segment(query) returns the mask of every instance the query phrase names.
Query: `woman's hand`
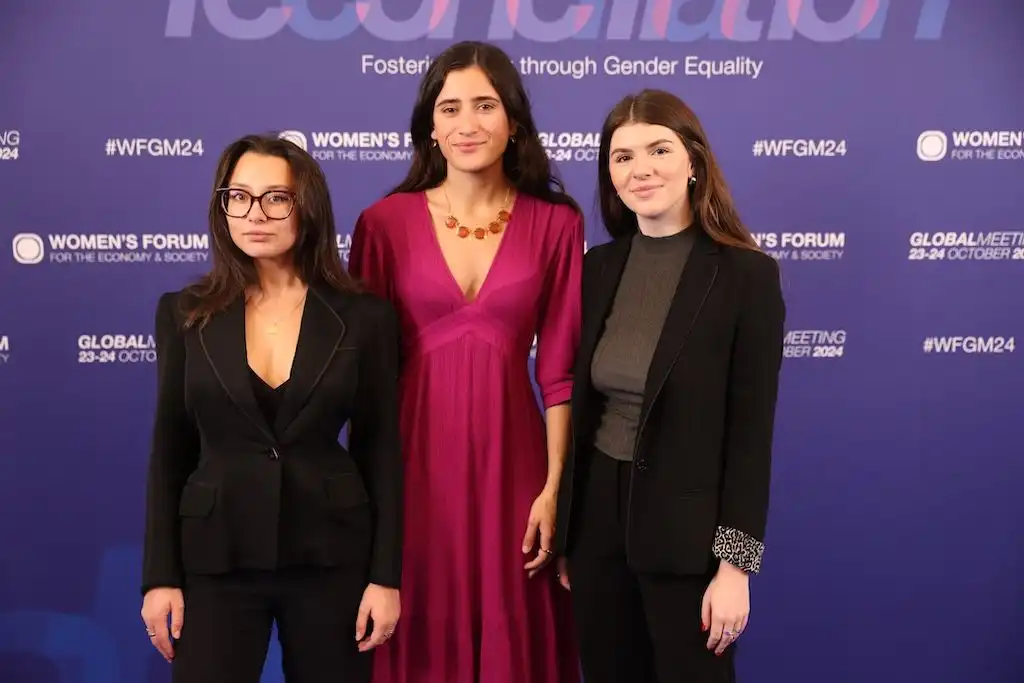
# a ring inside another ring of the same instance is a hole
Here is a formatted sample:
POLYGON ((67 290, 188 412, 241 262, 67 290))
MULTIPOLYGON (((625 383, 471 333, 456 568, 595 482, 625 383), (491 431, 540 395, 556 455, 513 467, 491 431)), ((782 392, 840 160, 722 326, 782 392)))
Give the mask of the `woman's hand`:
POLYGON ((704 594, 701 614, 703 630, 710 630, 707 648, 720 656, 739 636, 747 625, 750 607, 749 598, 749 577, 743 570, 723 561, 704 594))
POLYGON ((556 518, 557 502, 557 491, 545 488, 532 504, 525 534, 523 540, 522 551, 525 556, 534 550, 538 532, 540 537, 536 557, 526 563, 524 567, 528 572, 528 577, 532 579, 552 558, 551 546, 553 542, 556 518))
POLYGON ((179 639, 184 620, 184 602, 182 590, 176 588, 161 587, 152 589, 145 593, 141 614, 143 620, 152 645, 160 652, 167 662, 171 662, 174 657, 174 648, 170 638, 179 639), (168 629, 168 620, 170 616, 170 629, 168 629))
POLYGON ((571 585, 569 577, 567 558, 563 556, 557 560, 557 575, 560 585, 567 590, 571 590, 571 585))
POLYGON ((364 592, 358 612, 356 626, 356 638, 359 651, 366 652, 382 644, 393 635, 395 628, 400 616, 400 594, 398 589, 390 588, 374 584, 369 584, 364 592), (373 632, 365 638, 369 618, 373 620, 373 632))

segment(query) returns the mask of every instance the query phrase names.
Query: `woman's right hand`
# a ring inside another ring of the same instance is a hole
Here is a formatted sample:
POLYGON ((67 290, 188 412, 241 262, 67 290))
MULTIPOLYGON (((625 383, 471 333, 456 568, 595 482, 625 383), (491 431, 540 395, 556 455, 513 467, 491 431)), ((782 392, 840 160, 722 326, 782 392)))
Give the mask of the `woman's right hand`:
POLYGON ((171 662, 174 656, 174 648, 170 638, 179 639, 184 619, 184 602, 182 590, 175 588, 168 588, 162 587, 152 589, 145 593, 141 614, 143 620, 152 645, 163 655, 166 661, 171 662), (168 617, 170 617, 170 629, 168 629, 168 617))

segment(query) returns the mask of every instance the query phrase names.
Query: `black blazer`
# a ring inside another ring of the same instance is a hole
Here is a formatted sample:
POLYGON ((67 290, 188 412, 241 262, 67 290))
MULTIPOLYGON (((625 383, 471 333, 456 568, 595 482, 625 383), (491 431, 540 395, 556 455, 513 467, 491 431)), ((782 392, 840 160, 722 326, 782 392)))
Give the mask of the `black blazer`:
MULTIPOLYGON (((699 575, 713 568, 716 556, 756 573, 759 569, 768 509, 773 426, 782 350, 785 309, 776 261, 761 252, 716 244, 698 225, 699 232, 675 294, 648 373, 633 462, 627 518, 626 559, 635 571, 699 575)), ((565 465, 560 486, 557 538, 560 550, 571 562, 575 527, 573 507, 593 453, 593 437, 600 420, 603 400, 591 383, 590 366, 631 247, 629 236, 591 249, 586 256, 583 275, 583 331, 575 372, 572 406, 574 445, 565 465)))
POLYGON ((390 303, 366 294, 344 293, 322 285, 310 286, 291 374, 275 425, 269 425, 257 405, 247 362, 242 298, 203 326, 182 331, 178 292, 161 296, 156 315, 158 394, 148 478, 142 592, 157 586, 182 587, 184 572, 219 573, 241 568, 270 570, 291 565, 366 567, 369 582, 398 588, 401 572, 403 467, 398 434, 397 387, 399 338, 397 320, 390 303), (339 445, 339 432, 349 420, 349 449, 339 445))

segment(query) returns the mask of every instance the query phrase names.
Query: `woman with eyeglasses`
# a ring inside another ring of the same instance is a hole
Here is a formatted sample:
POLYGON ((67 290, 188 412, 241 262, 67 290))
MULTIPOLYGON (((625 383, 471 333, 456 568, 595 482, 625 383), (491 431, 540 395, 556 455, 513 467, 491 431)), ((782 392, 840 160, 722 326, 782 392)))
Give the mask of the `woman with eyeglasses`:
POLYGON ((329 188, 317 163, 295 144, 273 137, 249 136, 232 143, 220 157, 209 213, 214 267, 196 283, 160 298, 156 311, 157 367, 156 412, 148 474, 141 614, 152 645, 171 663, 175 683, 259 682, 274 622, 278 628, 285 678, 290 683, 362 683, 370 679, 372 650, 393 635, 400 612, 402 469, 397 419, 398 328, 390 303, 358 290, 339 262, 329 188), (339 434, 348 425, 347 448, 339 443, 339 434))

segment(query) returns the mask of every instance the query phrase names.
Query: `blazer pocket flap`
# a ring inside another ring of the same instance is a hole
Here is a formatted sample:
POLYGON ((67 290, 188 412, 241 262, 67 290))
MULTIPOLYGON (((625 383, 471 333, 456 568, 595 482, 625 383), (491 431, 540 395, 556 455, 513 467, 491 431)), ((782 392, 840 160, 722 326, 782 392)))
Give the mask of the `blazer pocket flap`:
POLYGON ((205 517, 209 515, 215 505, 217 492, 215 488, 206 484, 194 482, 185 485, 179 503, 179 515, 186 517, 205 517))
POLYGON ((358 506, 369 502, 369 496, 359 474, 352 473, 328 478, 325 483, 326 496, 329 504, 332 508, 343 509, 358 506))

